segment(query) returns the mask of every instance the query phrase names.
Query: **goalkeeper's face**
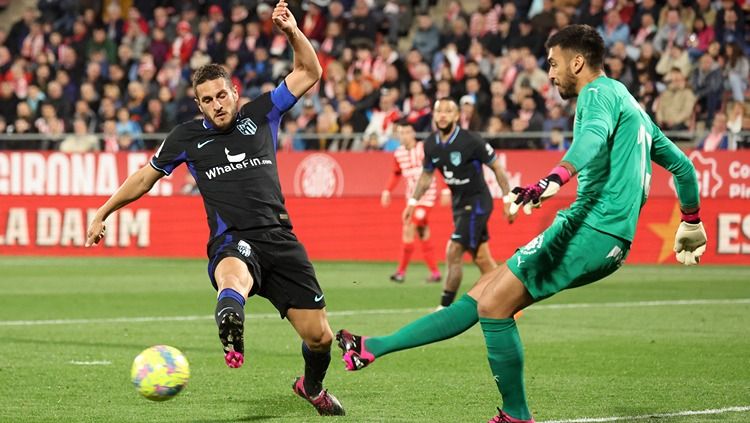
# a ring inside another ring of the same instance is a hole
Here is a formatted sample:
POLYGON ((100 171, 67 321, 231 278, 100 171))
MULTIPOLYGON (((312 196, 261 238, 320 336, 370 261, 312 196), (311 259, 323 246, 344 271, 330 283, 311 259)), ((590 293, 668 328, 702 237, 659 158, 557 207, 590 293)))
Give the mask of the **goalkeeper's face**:
POLYGON ((563 99, 569 99, 577 96, 577 81, 574 67, 579 66, 578 59, 570 52, 561 50, 558 45, 549 49, 548 57, 549 67, 549 77, 551 81, 557 88, 560 95, 563 99))

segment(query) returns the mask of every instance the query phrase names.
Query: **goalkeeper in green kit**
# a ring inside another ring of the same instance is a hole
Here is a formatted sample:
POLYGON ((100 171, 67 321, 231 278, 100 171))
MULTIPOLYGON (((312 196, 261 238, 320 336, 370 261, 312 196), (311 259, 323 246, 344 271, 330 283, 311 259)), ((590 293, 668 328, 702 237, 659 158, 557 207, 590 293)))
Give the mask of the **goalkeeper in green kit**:
POLYGON ((444 310, 422 318, 385 337, 367 337, 354 335, 344 330, 336 334, 349 370, 358 370, 386 353, 455 336, 477 323, 477 315, 471 315, 467 304, 477 300, 476 310, 486 341, 489 363, 504 405, 490 422, 534 422, 527 404, 523 375, 523 350, 513 314, 562 290, 581 286, 603 279, 618 269, 628 254, 641 210, 647 199, 653 161, 673 174, 682 212, 682 221, 677 231, 674 248, 677 260, 686 265, 697 264, 706 247, 706 235, 700 220, 698 183, 692 163, 660 130, 621 83, 605 76, 603 69, 605 47, 602 39, 595 29, 586 25, 571 25, 554 34, 547 42, 550 79, 564 99, 578 97, 574 127, 574 142, 559 164, 545 177, 534 184, 513 188, 511 195, 511 216, 522 210, 528 215, 547 198, 551 197, 574 176, 578 177, 577 198, 569 208, 559 212, 551 225, 508 259, 504 265, 481 277, 477 283, 463 298, 444 310))

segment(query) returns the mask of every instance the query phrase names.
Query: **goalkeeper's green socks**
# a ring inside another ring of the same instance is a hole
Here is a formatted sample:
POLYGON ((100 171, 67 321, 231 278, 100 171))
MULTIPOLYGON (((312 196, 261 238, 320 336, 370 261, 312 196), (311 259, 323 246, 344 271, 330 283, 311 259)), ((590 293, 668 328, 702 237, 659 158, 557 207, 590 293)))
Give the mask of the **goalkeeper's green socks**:
POLYGON ((524 361, 522 345, 515 320, 511 318, 500 319, 480 318, 479 320, 485 337, 489 362, 494 378, 503 400, 502 410, 513 418, 524 420, 532 419, 526 400, 523 370, 524 361))
POLYGON ((453 337, 469 329, 478 322, 477 304, 476 300, 466 294, 457 301, 448 307, 422 317, 403 327, 391 335, 379 337, 367 337, 366 342, 368 351, 377 357, 393 352, 439 341, 453 337))

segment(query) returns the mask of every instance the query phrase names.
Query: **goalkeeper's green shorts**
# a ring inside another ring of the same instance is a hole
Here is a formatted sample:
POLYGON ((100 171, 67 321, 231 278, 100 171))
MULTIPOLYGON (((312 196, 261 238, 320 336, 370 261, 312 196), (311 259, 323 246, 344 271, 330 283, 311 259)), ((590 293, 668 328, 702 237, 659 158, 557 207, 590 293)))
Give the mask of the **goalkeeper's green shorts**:
POLYGON ((630 242, 620 238, 598 231, 584 224, 572 224, 567 217, 558 215, 547 229, 523 247, 519 248, 506 263, 512 273, 520 279, 531 295, 536 301, 549 297, 562 290, 582 286, 603 279, 618 269, 625 259, 630 249, 630 242))

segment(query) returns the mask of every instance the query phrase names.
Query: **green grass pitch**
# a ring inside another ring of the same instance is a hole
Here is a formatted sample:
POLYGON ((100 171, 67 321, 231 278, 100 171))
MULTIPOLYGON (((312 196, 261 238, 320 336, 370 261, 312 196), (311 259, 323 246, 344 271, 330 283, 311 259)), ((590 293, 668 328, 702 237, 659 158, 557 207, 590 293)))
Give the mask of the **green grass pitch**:
MULTIPOLYGON (((299 340, 288 323, 279 319, 271 305, 258 296, 247 303, 246 364, 237 370, 225 367, 212 315, 215 301, 202 260, 42 258, 1 257, 0 266, 0 422, 324 422, 308 404, 292 393, 291 382, 302 370, 299 340), (139 351, 153 344, 169 344, 182 350, 190 361, 192 376, 186 390, 170 402, 152 403, 138 396, 129 381, 130 364, 139 351), (74 362, 98 362, 110 364, 78 365, 74 362)), ((679 413, 658 422, 750 422, 750 267, 627 266, 603 282, 562 293, 529 309, 518 322, 525 346, 527 387, 532 410, 538 422, 625 417, 627 421, 648 421, 634 416, 679 413), (738 406, 740 410, 687 417, 684 412, 694 410, 718 410, 738 406)), ((356 422, 483 422, 493 415, 500 399, 489 372, 481 330, 477 326, 455 339, 386 356, 361 372, 346 373, 336 348, 325 385, 342 401, 349 415, 333 420, 356 422)), ((441 287, 422 282, 427 273, 421 265, 412 265, 406 284, 397 285, 386 280, 394 265, 385 263, 316 263, 316 269, 326 294, 332 329, 347 328, 359 334, 385 334, 422 315, 437 304, 441 287)), ((465 266, 464 290, 477 278, 476 269, 465 266)))

